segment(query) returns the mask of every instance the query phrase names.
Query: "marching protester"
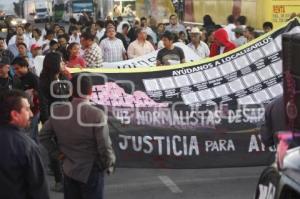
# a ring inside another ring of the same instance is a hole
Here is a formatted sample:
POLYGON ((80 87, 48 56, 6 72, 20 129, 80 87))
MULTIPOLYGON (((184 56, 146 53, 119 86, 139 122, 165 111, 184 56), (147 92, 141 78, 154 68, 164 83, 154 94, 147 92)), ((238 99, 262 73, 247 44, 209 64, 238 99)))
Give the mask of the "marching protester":
POLYGON ((106 29, 106 34, 107 38, 103 39, 100 43, 100 48, 102 49, 103 57, 104 62, 115 62, 122 61, 127 59, 126 51, 124 46, 121 40, 117 38, 116 37, 116 31, 114 26, 108 26, 106 29))
POLYGON ((124 37, 126 41, 126 45, 129 46, 130 42, 130 38, 128 36, 129 30, 129 26, 126 22, 125 24, 123 24, 122 28, 122 32, 121 32, 124 37))
POLYGON ((166 31, 162 37, 163 45, 164 43, 164 48, 158 51, 157 58, 156 57, 157 62, 156 66, 161 66, 172 65, 181 63, 185 63, 185 57, 184 53, 182 49, 173 45, 174 39, 174 34, 170 32, 166 31))
POLYGON ((85 68, 86 66, 85 60, 81 57, 79 51, 80 53, 80 44, 74 42, 68 45, 70 46, 67 47, 68 55, 67 66, 71 68, 79 67, 80 68, 85 68))
POLYGON ((247 43, 247 39, 244 36, 244 28, 243 30, 242 26, 240 26, 232 30, 235 34, 236 39, 232 42, 238 47, 241 46, 247 43))
POLYGON ((37 76, 29 70, 29 65, 26 59, 21 57, 16 57, 12 63, 16 75, 20 80, 22 88, 22 90, 26 92, 29 97, 32 110, 33 116, 31 120, 30 128, 26 131, 28 131, 31 138, 37 143, 38 141, 37 135, 38 135, 39 112, 38 92, 39 86, 39 80, 37 76))
POLYGON ((24 41, 23 41, 28 47, 30 44, 30 39, 27 37, 26 36, 24 31, 25 31, 23 26, 18 26, 16 29, 16 35, 12 36, 9 41, 8 44, 8 45, 12 45, 17 43, 17 38, 18 36, 23 37, 24 41))
POLYGON ((16 41, 16 42, 8 46, 7 48, 14 56, 14 58, 18 56, 19 54, 18 48, 18 44, 23 43, 24 43, 24 35, 16 35, 15 39, 16 41))
POLYGON ((33 140, 24 134, 23 129, 29 127, 32 114, 27 96, 24 92, 17 90, 11 90, 0 94, 0 154, 1 158, 0 169, 0 184, 1 188, 0 193, 0 198, 4 198, 17 199, 21 198, 44 199, 50 199, 50 197, 47 180, 39 148, 34 142, 33 140))
MULTIPOLYGON (((70 100, 65 97, 70 93, 70 89, 67 84, 60 81, 68 79, 63 73, 64 67, 64 63, 60 54, 53 52, 49 52, 45 57, 44 62, 43 69, 40 75, 39 93, 40 111, 40 119, 43 124, 49 119, 51 111, 51 105, 56 102, 64 102, 70 100)), ((63 182, 60 164, 60 162, 52 151, 49 151, 50 167, 54 173, 55 183, 54 187, 52 189, 59 192, 63 191, 63 182)))
POLYGON ((24 34, 27 39, 28 37, 29 43, 29 45, 32 38, 32 24, 30 23, 26 23, 24 26, 24 34))
POLYGON ((149 53, 154 51, 155 50, 151 43, 145 39, 147 39, 147 34, 146 30, 142 28, 138 28, 136 31, 137 37, 137 39, 129 45, 127 52, 129 60, 149 53))
POLYGON ((53 31, 52 28, 52 23, 48 21, 49 22, 46 22, 43 29, 42 30, 42 36, 45 36, 48 31, 53 31))
POLYGON ((62 80, 68 80, 68 77, 65 76, 63 72, 65 66, 60 53, 54 52, 49 52, 45 57, 43 64, 43 69, 40 75, 39 95, 40 99, 41 120, 43 124, 49 117, 50 113, 50 107, 53 102, 60 101, 66 101, 69 99, 63 98, 57 98, 57 96, 62 95, 64 96, 70 93, 69 88, 66 84, 62 83, 58 83, 54 85, 56 87, 52 88, 52 89, 55 95, 55 96, 52 95, 51 90, 51 83, 54 82, 58 82, 62 80))
POLYGON ((43 39, 41 30, 37 28, 35 28, 34 30, 33 28, 32 34, 32 38, 30 42, 30 44, 31 46, 35 44, 36 44, 42 47, 44 43, 44 39, 43 39))
POLYGON ((52 30, 48 30, 46 33, 44 43, 42 47, 44 55, 46 51, 49 51, 50 46, 50 42, 55 39, 55 36, 53 31, 52 30))
MULTIPOLYGON (((106 35, 107 29, 108 27, 112 26, 116 27, 116 25, 114 21, 110 20, 109 20, 104 23, 106 23, 105 26, 106 31, 104 35, 101 39, 99 43, 101 43, 102 40, 106 38, 107 38, 107 33, 106 35)), ((120 39, 122 42, 126 50, 128 47, 127 42, 125 38, 122 33, 116 32, 116 38, 120 39)))
POLYGON ((250 26, 247 26, 244 32, 244 36, 247 40, 247 42, 249 42, 255 39, 256 37, 256 33, 254 28, 250 26))
POLYGON ((61 36, 66 34, 65 31, 65 30, 63 26, 60 26, 59 31, 58 29, 56 38, 58 39, 60 35, 61 36))
POLYGON ((210 52, 209 48, 205 42, 201 41, 201 37, 202 33, 199 29, 200 28, 195 27, 193 28, 192 28, 190 36, 191 38, 191 43, 188 44, 188 45, 200 58, 201 59, 208 57, 209 57, 210 53, 210 52))
POLYGON ((205 15, 203 18, 203 27, 206 31, 210 31, 214 30, 216 25, 211 16, 209 15, 205 15))
POLYGON ((148 26, 148 22, 146 17, 143 17, 140 19, 141 23, 141 27, 144 28, 147 33, 147 35, 148 35, 152 37, 154 43, 157 44, 158 40, 157 42, 157 36, 155 32, 148 26))
POLYGON ((79 75, 72 78, 73 92, 73 98, 71 102, 73 113, 69 119, 65 120, 60 118, 66 115, 69 109, 69 105, 54 106, 53 111, 57 117, 50 117, 41 130, 41 143, 50 151, 56 151, 57 156, 62 155, 64 180, 64 195, 65 199, 103 199, 104 185, 104 176, 105 172, 110 174, 113 170, 116 158, 112 146, 107 125, 107 117, 104 112, 90 104, 89 100, 92 93, 92 83, 89 77, 79 75), (53 144, 53 138, 57 138, 57 145, 53 144), (83 119, 78 121, 78 114, 83 119))
MULTIPOLYGON (((31 63, 32 61, 32 56, 30 52, 27 48, 26 44, 24 43, 20 43, 16 46, 18 47, 18 52, 19 52, 17 57, 21 57, 27 59, 27 61, 31 63)), ((32 64, 31 67, 33 67, 32 64)))
POLYGON ((10 70, 10 66, 11 62, 9 57, 4 56, 0 56, 0 93, 1 93, 8 90, 15 89, 21 89, 21 85, 20 80, 16 77, 11 75, 10 70))
POLYGON ((0 57, 8 57, 10 61, 10 62, 14 59, 14 55, 10 50, 6 49, 5 40, 4 38, 0 37, 0 57))
POLYGON ((161 40, 162 36, 165 31, 165 24, 163 23, 159 23, 157 26, 156 31, 158 38, 158 40, 161 40))
POLYGON ((236 27, 240 27, 241 29, 245 29, 246 27, 247 21, 247 17, 245 16, 239 16, 236 21, 236 27))
POLYGON ((228 34, 226 30, 222 28, 220 29, 219 29, 213 33, 214 41, 211 46, 210 49, 210 57, 212 57, 221 54, 225 53, 232 50, 236 48, 236 45, 229 40, 228 34))
POLYGON ((67 38, 68 36, 64 34, 65 35, 59 35, 57 39, 58 41, 59 46, 57 50, 59 52, 62 54, 62 55, 65 62, 68 58, 68 54, 67 56, 68 53, 67 51, 68 41, 69 39, 67 38))
POLYGON ((141 27, 140 26, 140 22, 139 19, 135 19, 135 20, 132 27, 130 29, 128 33, 128 37, 129 37, 131 42, 135 41, 137 37, 136 32, 137 28, 141 27))
POLYGON ((86 62, 86 66, 91 68, 93 67, 98 68, 102 67, 102 63, 103 61, 102 56, 102 52, 99 46, 95 43, 94 38, 95 40, 95 36, 90 33, 86 32, 85 31, 82 35, 81 33, 81 39, 80 43, 84 50, 84 53, 83 58, 84 58, 86 62))
POLYGON ((60 27, 59 24, 55 23, 54 25, 53 23, 52 29, 54 33, 54 38, 56 38, 57 40, 59 29, 60 31, 60 27))
POLYGON ((27 49, 27 47, 25 43, 20 43, 17 45, 19 54, 18 54, 17 58, 20 57, 26 59, 27 63, 28 62, 30 70, 35 73, 34 63, 31 52, 27 49))
POLYGON ((172 14, 169 19, 169 23, 171 23, 165 27, 165 30, 170 32, 172 33, 179 34, 179 32, 183 31, 187 37, 187 35, 186 28, 181 24, 178 22, 178 18, 177 15, 173 14, 172 14))
POLYGON ((178 34, 178 42, 180 42, 184 44, 188 44, 189 42, 185 33, 183 32, 185 31, 180 31, 178 34))
POLYGON ((265 22, 264 21, 263 26, 264 33, 267 33, 273 30, 273 26, 272 22, 265 22))
POLYGON ((71 31, 74 27, 78 27, 78 23, 76 19, 72 17, 69 19, 69 27, 68 34, 71 35, 72 33, 72 31, 71 31))
POLYGON ((126 20, 124 20, 122 16, 118 16, 117 18, 118 24, 116 31, 120 33, 124 32, 123 31, 123 25, 127 24, 128 28, 129 31, 130 27, 130 23, 126 20))
POLYGON ((80 43, 80 37, 81 33, 79 28, 76 26, 72 26, 71 28, 70 26, 71 37, 70 35, 69 43, 74 43, 72 42, 80 43))
POLYGON ((232 30, 236 28, 234 16, 233 15, 229 15, 227 18, 227 24, 224 28, 226 31, 228 35, 228 39, 232 42, 233 41, 236 39, 235 34, 232 30))
POLYGON ((59 45, 56 39, 54 39, 49 42, 49 46, 48 50, 44 51, 43 54, 46 55, 49 53, 54 52, 56 52, 58 50, 59 46, 59 45))
POLYGON ((105 28, 105 22, 101 20, 97 20, 99 21, 96 21, 96 29, 97 31, 96 36, 99 42, 101 39, 105 34, 106 29, 105 28))
POLYGON ((44 56, 42 52, 42 47, 37 44, 33 44, 30 51, 32 56, 33 64, 32 62, 33 67, 31 68, 35 69, 33 71, 35 75, 39 76, 42 70, 42 66, 43 67, 41 63, 43 62, 44 58, 44 56))
POLYGON ((262 140, 265 146, 269 147, 275 145, 275 147, 278 143, 278 141, 276 138, 276 133, 282 131, 287 130, 286 120, 284 114, 278 114, 280 113, 284 113, 285 109, 284 102, 284 97, 281 95, 275 99, 270 103, 266 106, 265 113, 265 121, 262 125, 260 129, 260 132, 262 140))

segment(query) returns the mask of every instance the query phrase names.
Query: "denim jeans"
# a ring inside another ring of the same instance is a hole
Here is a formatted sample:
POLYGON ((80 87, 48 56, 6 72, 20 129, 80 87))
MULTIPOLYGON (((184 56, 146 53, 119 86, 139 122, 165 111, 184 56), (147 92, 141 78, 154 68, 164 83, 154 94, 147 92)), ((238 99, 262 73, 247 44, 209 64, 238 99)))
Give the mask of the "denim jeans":
POLYGON ((104 174, 100 169, 95 166, 94 166, 89 176, 87 183, 83 183, 75 180, 65 175, 64 176, 64 199, 103 199, 104 181, 104 174))

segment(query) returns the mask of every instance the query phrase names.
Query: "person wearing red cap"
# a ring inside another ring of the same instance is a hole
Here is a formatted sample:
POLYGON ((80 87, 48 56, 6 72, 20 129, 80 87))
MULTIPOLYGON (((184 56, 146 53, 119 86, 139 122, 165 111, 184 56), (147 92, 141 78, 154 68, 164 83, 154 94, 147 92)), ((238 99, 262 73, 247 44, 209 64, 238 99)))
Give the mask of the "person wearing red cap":
POLYGON ((33 71, 35 75, 39 76, 41 72, 43 67, 42 62, 43 64, 44 57, 42 53, 42 47, 38 44, 36 43, 31 46, 30 51, 32 55, 32 65, 34 66, 34 70, 33 71))
POLYGON ((214 39, 214 41, 210 48, 210 57, 212 57, 221 54, 225 53, 232 50, 236 48, 236 45, 229 40, 228 33, 222 28, 217 30, 213 33, 214 39))
POLYGON ((42 55, 42 47, 37 44, 33 44, 31 47, 30 51, 32 55, 32 58, 34 58, 39 55, 42 55))

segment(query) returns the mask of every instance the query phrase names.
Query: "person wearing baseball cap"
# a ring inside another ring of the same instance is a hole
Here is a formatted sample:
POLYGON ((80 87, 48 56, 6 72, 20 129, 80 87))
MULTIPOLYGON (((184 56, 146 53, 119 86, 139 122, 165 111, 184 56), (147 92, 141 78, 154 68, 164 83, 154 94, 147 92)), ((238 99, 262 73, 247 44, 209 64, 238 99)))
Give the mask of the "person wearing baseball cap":
POLYGON ((20 89, 21 87, 20 81, 16 78, 14 78, 10 75, 9 70, 10 72, 10 62, 11 62, 9 58, 5 56, 1 56, 3 57, 0 57, 0 93, 6 91, 13 89, 20 89))
POLYGON ((33 44, 31 47, 30 51, 32 55, 32 58, 34 58, 39 55, 42 55, 42 47, 37 44, 33 44))
POLYGON ((210 53, 209 47, 208 46, 205 42, 201 41, 202 32, 200 31, 198 27, 193 27, 190 32, 191 41, 192 42, 188 44, 188 48, 189 47, 202 59, 208 57, 209 57, 210 53))

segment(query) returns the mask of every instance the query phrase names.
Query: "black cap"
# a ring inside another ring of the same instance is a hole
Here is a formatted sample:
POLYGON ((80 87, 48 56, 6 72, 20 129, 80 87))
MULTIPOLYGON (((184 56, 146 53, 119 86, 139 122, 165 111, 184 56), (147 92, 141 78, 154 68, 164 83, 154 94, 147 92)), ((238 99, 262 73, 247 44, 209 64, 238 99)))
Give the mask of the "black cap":
POLYGON ((1 56, 0 59, 0 66, 9 65, 10 65, 10 61, 9 57, 5 56, 1 56))

